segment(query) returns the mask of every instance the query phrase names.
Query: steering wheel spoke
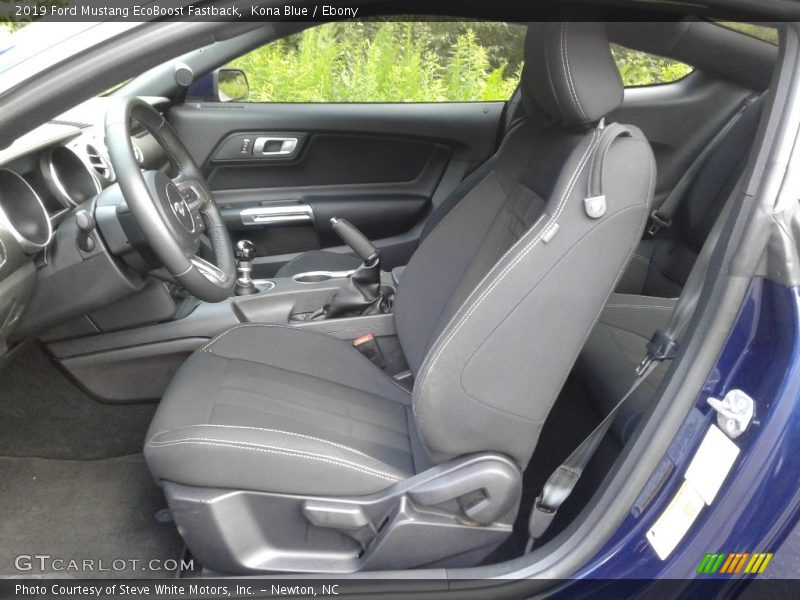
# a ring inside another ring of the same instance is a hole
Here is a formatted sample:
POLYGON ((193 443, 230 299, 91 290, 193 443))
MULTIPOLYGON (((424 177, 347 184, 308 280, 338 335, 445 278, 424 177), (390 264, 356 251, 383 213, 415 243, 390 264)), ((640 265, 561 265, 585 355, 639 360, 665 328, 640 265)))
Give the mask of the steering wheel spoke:
POLYGON ((186 177, 185 175, 179 175, 174 181, 181 195, 186 202, 189 209, 200 233, 205 232, 205 224, 202 214, 213 200, 207 192, 205 186, 195 179, 186 177))
POLYGON ((195 255, 190 258, 190 261, 195 268, 208 279, 214 283, 219 284, 226 284, 231 278, 221 269, 199 256, 195 255))
POLYGON ((190 178, 180 177, 173 180, 181 194, 190 208, 199 210, 208 205, 211 200, 203 186, 197 180, 190 178))

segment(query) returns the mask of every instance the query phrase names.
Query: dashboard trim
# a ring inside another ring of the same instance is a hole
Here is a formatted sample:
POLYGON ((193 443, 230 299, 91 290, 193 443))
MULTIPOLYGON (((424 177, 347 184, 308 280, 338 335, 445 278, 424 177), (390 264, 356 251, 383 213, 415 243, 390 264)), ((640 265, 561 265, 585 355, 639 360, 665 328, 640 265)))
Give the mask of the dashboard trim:
POLYGON ((82 130, 73 126, 50 124, 46 124, 14 141, 11 145, 4 149, 0 150, 0 166, 4 166, 23 156, 46 149, 51 146, 59 144, 63 145, 81 136, 82 130))

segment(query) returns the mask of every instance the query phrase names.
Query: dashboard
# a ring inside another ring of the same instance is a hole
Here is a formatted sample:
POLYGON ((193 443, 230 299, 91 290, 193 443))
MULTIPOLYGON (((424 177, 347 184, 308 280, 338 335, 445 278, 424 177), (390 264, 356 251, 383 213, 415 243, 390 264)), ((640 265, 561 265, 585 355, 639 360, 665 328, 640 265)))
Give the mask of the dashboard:
MULTIPOLYGON (((0 152, 0 357, 20 328, 25 335, 25 321, 32 321, 38 330, 86 309, 77 299, 94 291, 99 303, 110 298, 108 290, 98 289, 108 285, 109 269, 119 281, 115 287, 135 288, 141 284, 135 275, 128 272, 105 247, 100 232, 94 229, 94 203, 103 190, 115 184, 116 177, 104 143, 104 98, 95 98, 24 136, 0 152), (58 292, 54 298, 37 301, 37 288, 42 288, 43 296, 58 292), (84 283, 84 289, 70 288, 84 283)), ((135 155, 142 169, 167 169, 169 164, 163 151, 154 139, 141 128, 133 128, 132 144, 135 155)), ((156 106, 167 99, 147 99, 156 106)))

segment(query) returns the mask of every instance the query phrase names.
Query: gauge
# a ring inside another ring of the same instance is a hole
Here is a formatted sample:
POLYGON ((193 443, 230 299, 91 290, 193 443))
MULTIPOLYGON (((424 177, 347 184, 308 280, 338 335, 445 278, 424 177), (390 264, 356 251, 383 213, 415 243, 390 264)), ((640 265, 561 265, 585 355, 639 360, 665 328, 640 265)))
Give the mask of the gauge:
POLYGON ((68 208, 80 205, 95 196, 102 190, 99 182, 86 163, 76 152, 65 146, 57 146, 42 155, 41 162, 41 169, 43 177, 50 191, 56 196, 63 206, 68 208))
POLYGON ((47 212, 40 198, 24 178, 14 172, 7 169, 0 169, 0 227, 7 229, 12 235, 24 252, 28 254, 34 254, 46 247, 52 236, 52 226, 47 212))

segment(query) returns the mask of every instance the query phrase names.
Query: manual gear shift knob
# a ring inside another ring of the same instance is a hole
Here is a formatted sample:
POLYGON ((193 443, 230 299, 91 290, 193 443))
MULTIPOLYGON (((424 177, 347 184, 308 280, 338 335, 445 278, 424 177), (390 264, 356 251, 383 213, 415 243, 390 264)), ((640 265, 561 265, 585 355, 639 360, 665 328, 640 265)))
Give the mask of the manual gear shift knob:
POLYGON ((236 245, 236 249, 235 253, 237 259, 245 261, 250 261, 254 258, 255 254, 255 246, 252 241, 246 240, 240 240, 236 245))
POLYGON ((236 282, 235 295, 246 295, 259 293, 251 277, 251 270, 252 272, 251 262, 255 255, 255 246, 250 240, 240 240, 236 245, 235 253, 236 257, 236 267, 238 276, 236 282))

